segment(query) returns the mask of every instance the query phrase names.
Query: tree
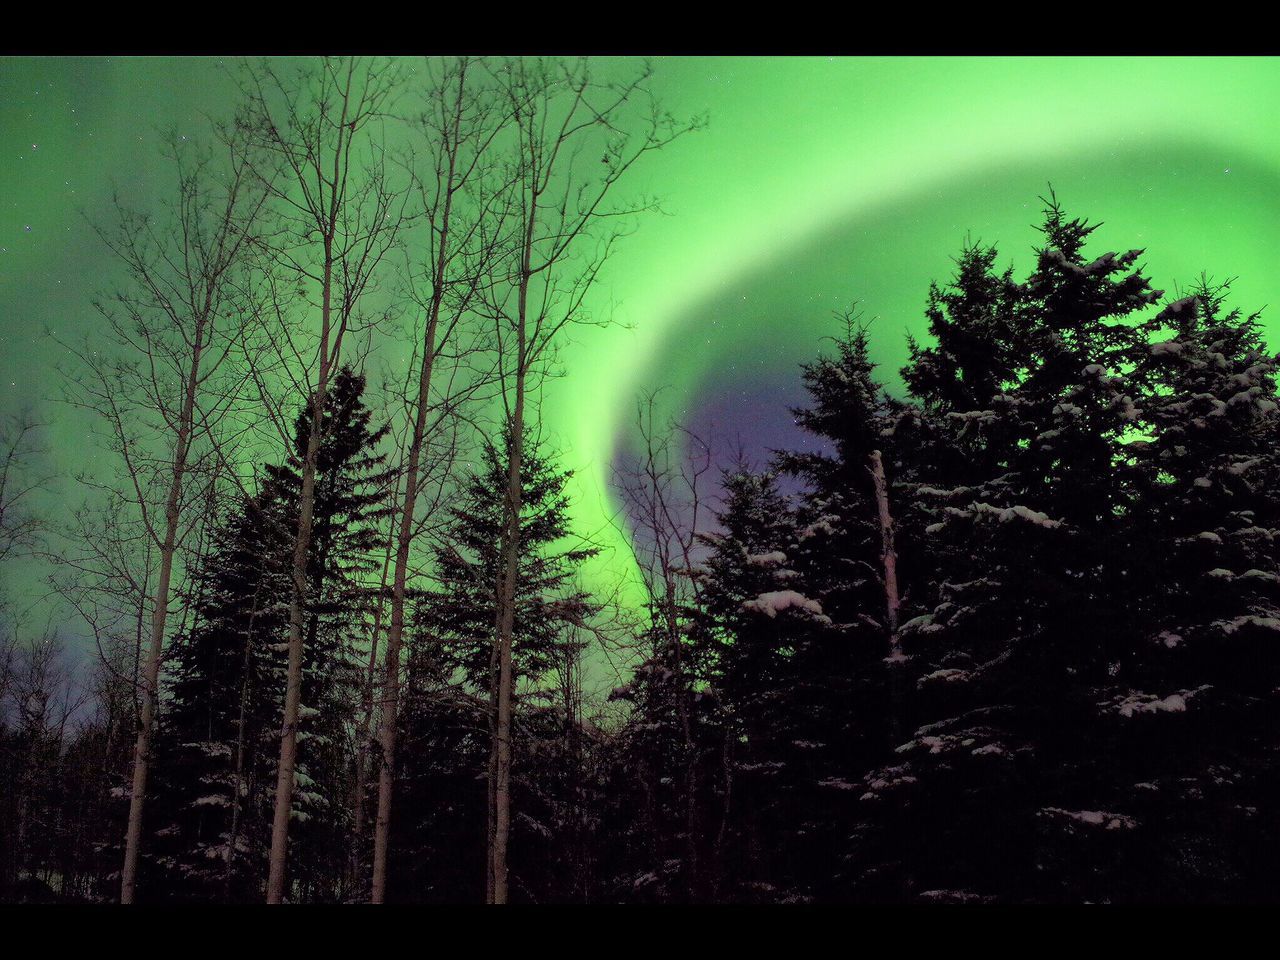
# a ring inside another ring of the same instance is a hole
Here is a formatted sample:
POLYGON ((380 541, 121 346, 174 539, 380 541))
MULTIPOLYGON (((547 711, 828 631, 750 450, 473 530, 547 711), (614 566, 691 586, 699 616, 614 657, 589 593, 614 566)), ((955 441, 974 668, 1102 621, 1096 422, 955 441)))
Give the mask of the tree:
MULTIPOLYGON (((366 379, 344 366, 331 383, 318 454, 304 639, 310 654, 303 668, 299 713, 308 718, 308 737, 298 751, 299 790, 294 803, 307 810, 305 820, 294 810, 301 855, 295 876, 332 898, 330 878, 340 874, 340 863, 350 841, 350 808, 336 799, 348 795, 353 756, 348 743, 354 723, 361 673, 356 638, 367 635, 380 526, 388 517, 387 493, 395 474, 387 465, 389 454, 380 450, 389 428, 372 424, 373 411, 364 405, 366 379)), ((302 479, 297 469, 268 468, 293 504, 301 504, 302 479)), ((296 426, 295 450, 301 451, 309 440, 310 419, 300 416, 296 426)))
POLYGON ((46 483, 48 478, 32 472, 43 451, 37 439, 42 426, 28 408, 0 419, 0 564, 23 551, 34 549, 45 525, 42 518, 30 509, 32 495, 46 483))
POLYGON ((1143 344, 1142 329, 1129 318, 1161 297, 1134 266, 1141 251, 1087 260, 1082 252, 1094 226, 1065 216, 1055 200, 1048 201, 1036 269, 1017 289, 991 271, 995 253, 967 250, 954 289, 931 297, 938 346, 916 353, 904 376, 919 392, 920 410, 901 418, 937 459, 916 462, 907 509, 932 560, 922 613, 902 625, 901 636, 914 686, 915 733, 866 778, 868 822, 858 830, 860 873, 853 886, 873 896, 921 896, 943 899, 1057 897, 1072 887, 1063 872, 1096 856, 1116 856, 1129 820, 1109 812, 1097 757, 1098 715, 1095 704, 1111 697, 1117 685, 1112 664, 1134 625, 1132 576, 1123 563, 1124 528, 1141 505, 1135 498, 1134 471, 1125 443, 1137 423, 1143 394, 1129 372, 1143 344), (1078 831, 1095 821, 1115 824, 1101 851, 1084 852, 1078 831), (958 349, 977 335, 974 330, 993 330, 997 346, 989 358, 958 349), (1065 837, 1072 853, 1049 869, 1053 847, 1065 837))
MULTIPOLYGON (((501 537, 505 522, 503 495, 512 440, 506 435, 502 447, 486 441, 477 470, 465 480, 434 553, 436 586, 420 593, 414 608, 406 723, 415 744, 444 737, 461 749, 473 750, 479 742, 466 719, 490 684, 495 600, 492 588, 502 560, 501 537)), ((528 692, 516 699, 528 729, 543 728, 546 720, 530 701, 541 693, 551 695, 545 684, 553 676, 572 689, 574 666, 584 644, 578 637, 600 608, 575 581, 581 565, 599 552, 593 545, 572 542, 566 487, 573 473, 559 469, 551 458, 541 454, 533 436, 527 436, 522 474, 520 551, 514 616, 513 675, 528 692)), ((409 757, 407 777, 416 823, 406 826, 406 833, 420 837, 413 842, 439 850, 434 840, 423 836, 422 823, 427 817, 413 787, 445 761, 416 755, 409 757)), ((563 720, 575 730, 580 727, 571 695, 563 720)), ((471 783, 486 764, 466 775, 465 759, 463 768, 449 775, 471 783)), ((467 810, 459 796, 453 808, 467 810)))
POLYGON ((374 904, 385 900, 389 828, 393 796, 401 656, 410 551, 418 529, 417 512, 426 443, 443 416, 449 415, 461 398, 451 379, 443 392, 434 380, 441 351, 457 350, 465 355, 469 345, 460 343, 463 324, 494 253, 494 244, 482 232, 492 199, 474 188, 486 178, 490 146, 502 128, 491 93, 478 84, 472 64, 464 57, 437 67, 429 61, 425 109, 418 122, 430 152, 425 170, 416 178, 426 218, 426 259, 421 294, 415 297, 423 313, 421 343, 415 347, 416 392, 411 391, 406 411, 411 427, 401 469, 405 479, 395 539, 379 735, 381 755, 371 897, 374 904))
POLYGON ((1132 515, 1127 561, 1130 601, 1138 608, 1136 628, 1115 660, 1120 690, 1104 704, 1106 741, 1116 746, 1115 806, 1139 823, 1144 840, 1125 870, 1105 874, 1106 894, 1118 898, 1231 902, 1274 897, 1275 885, 1267 865, 1278 841, 1269 819, 1259 816, 1278 786, 1273 752, 1275 661, 1270 654, 1280 622, 1273 537, 1278 508, 1276 358, 1261 341, 1259 315, 1225 307, 1230 284, 1214 285, 1203 278, 1187 296, 1169 302, 1144 328, 1151 342, 1136 362, 1133 377, 1146 382, 1140 436, 1127 444, 1140 471, 1141 509, 1132 515))
POLYGON ((796 522, 799 530, 789 558, 796 571, 792 587, 819 604, 830 622, 797 648, 792 709, 797 730, 789 763, 803 773, 796 789, 803 833, 791 842, 805 853, 793 882, 804 896, 826 901, 843 897, 851 855, 848 830, 838 825, 857 821, 857 783, 865 770, 898 744, 911 719, 901 633, 930 570, 919 549, 908 490, 913 477, 913 409, 887 395, 876 378, 866 326, 855 329, 855 317, 846 313, 844 335, 836 340, 836 353, 805 367, 803 379, 812 403, 795 411, 797 423, 817 440, 818 451, 778 454, 778 466, 805 482, 796 522))
MULTIPOLYGON (((282 275, 271 300, 272 340, 280 346, 283 367, 294 361, 303 369, 289 373, 312 399, 311 424, 301 470, 300 507, 292 568, 294 597, 290 604, 289 655, 267 895, 269 904, 284 900, 290 812, 294 790, 303 677, 304 627, 315 498, 317 459, 330 380, 339 368, 347 336, 358 337, 370 324, 360 308, 405 220, 406 191, 388 178, 381 128, 400 86, 400 71, 382 61, 351 58, 323 58, 318 67, 284 79, 268 62, 244 70, 242 84, 247 104, 243 121, 261 147, 279 160, 285 174, 271 192, 282 217, 270 248, 282 275), (309 346, 296 341, 307 336, 288 313, 295 294, 316 297, 307 304, 319 310, 319 332, 309 346)), ((265 399, 271 394, 269 381, 282 372, 258 370, 258 383, 265 399)), ((287 440, 284 417, 276 422, 287 440)))
POLYGON ((222 413, 238 398, 244 378, 236 369, 251 307, 247 301, 246 261, 259 230, 268 176, 236 130, 224 131, 225 159, 194 150, 172 135, 164 147, 177 175, 177 198, 161 220, 132 210, 116 199, 116 223, 97 232, 125 270, 128 286, 98 308, 107 325, 103 344, 71 350, 81 366, 67 375, 69 399, 105 420, 109 448, 121 459, 127 480, 123 495, 136 508, 156 556, 149 631, 140 681, 142 698, 121 883, 121 902, 134 901, 161 669, 178 551, 205 513, 210 487, 220 465, 215 427, 222 413))
POLYGON ((166 752, 165 788, 159 797, 167 817, 158 833, 170 851, 169 895, 200 900, 244 901, 261 891, 260 860, 265 847, 272 730, 279 709, 274 687, 280 658, 271 649, 284 630, 289 586, 287 563, 291 538, 290 513, 278 485, 265 484, 258 494, 236 505, 215 534, 212 548, 203 560, 191 601, 196 621, 177 644, 170 710, 162 727, 161 743, 166 752))
MULTIPOLYGON (((256 874, 267 837, 268 776, 273 773, 271 732, 281 712, 275 688, 285 668, 279 636, 284 632, 291 588, 290 565, 302 480, 293 466, 268 465, 258 494, 240 504, 226 522, 206 560, 192 602, 198 619, 180 646, 171 713, 165 730, 172 761, 169 807, 176 821, 163 830, 175 846, 182 882, 198 897, 244 898, 261 892, 263 878, 256 874)), ((369 577, 390 474, 378 449, 387 429, 371 426, 372 413, 362 401, 366 381, 345 367, 336 374, 327 398, 317 468, 305 625, 309 652, 298 710, 310 720, 308 736, 299 749, 296 772, 302 787, 295 796, 290 816, 296 821, 294 883, 309 885, 314 899, 336 899, 349 825, 349 810, 334 799, 345 795, 351 762, 347 739, 354 718, 360 672, 353 638, 361 634, 369 611, 369 577)), ((295 422, 294 463, 309 445, 310 399, 295 422)))
POLYGON ((529 391, 544 372, 563 330, 590 321, 583 304, 628 217, 653 205, 644 201, 623 208, 606 204, 615 185, 644 155, 662 148, 697 125, 680 123, 659 108, 647 86, 652 72, 647 65, 635 78, 618 83, 595 80, 585 59, 568 65, 551 59, 518 58, 502 62, 495 77, 514 134, 508 169, 502 174, 504 203, 497 233, 507 238, 505 263, 497 270, 494 282, 484 288, 487 314, 494 320, 506 427, 512 439, 505 492, 506 518, 497 586, 492 704, 494 708, 494 780, 492 805, 491 902, 507 901, 507 849, 510 826, 512 652, 519 545, 521 473, 529 391), (628 116, 639 100, 649 108, 632 124, 628 116), (600 165, 586 160, 601 155, 600 165))
MULTIPOLYGON (((487 689, 495 602, 491 585, 501 564, 501 536, 505 521, 502 504, 511 438, 507 434, 501 447, 487 441, 481 451, 480 468, 466 479, 441 540, 434 552, 437 586, 423 592, 416 606, 416 629, 435 646, 435 658, 448 675, 456 672, 469 689, 478 691, 487 689)), ((581 564, 600 553, 596 546, 572 543, 566 487, 572 475, 539 451, 535 439, 527 433, 522 475, 520 541, 513 651, 513 672, 516 679, 536 683, 562 662, 565 631, 588 621, 598 606, 574 583, 581 564)))
MULTIPOLYGON (((704 870, 700 838, 704 789, 713 780, 699 770, 705 759, 703 714, 716 711, 714 698, 700 696, 697 687, 706 680, 704 665, 698 662, 693 633, 704 608, 696 562, 706 545, 698 535, 706 511, 704 479, 713 462, 709 443, 669 421, 664 425, 655 421, 660 390, 642 395, 637 404, 636 449, 614 472, 629 528, 627 538, 648 596, 648 624, 639 628, 641 666, 630 683, 615 689, 611 698, 631 702, 647 735, 634 738, 643 759, 634 767, 643 773, 648 821, 641 829, 649 839, 637 876, 653 879, 643 885, 667 900, 671 895, 666 882, 677 871, 684 898, 695 900, 705 891, 704 877, 711 877, 715 889, 718 870, 704 870), (677 778, 658 773, 671 753, 679 755, 684 815, 674 820, 658 816, 654 798, 677 778), (667 828, 683 837, 682 856, 658 855, 659 834, 667 828), (665 738, 674 738, 671 744, 657 745, 665 738)), ((731 789, 725 784, 724 799, 728 804, 731 789)))
POLYGON ((726 755, 724 759, 727 801, 719 831, 728 898, 753 897, 776 886, 769 850, 781 850, 784 842, 768 823, 776 812, 790 739, 801 736, 787 714, 796 690, 791 688, 791 668, 798 649, 814 626, 826 622, 821 606, 796 590, 787 556, 795 537, 795 515, 771 472, 753 473, 741 462, 723 474, 722 506, 716 513, 718 531, 701 535, 711 551, 698 575, 703 608, 692 636, 701 679, 716 700, 726 755))

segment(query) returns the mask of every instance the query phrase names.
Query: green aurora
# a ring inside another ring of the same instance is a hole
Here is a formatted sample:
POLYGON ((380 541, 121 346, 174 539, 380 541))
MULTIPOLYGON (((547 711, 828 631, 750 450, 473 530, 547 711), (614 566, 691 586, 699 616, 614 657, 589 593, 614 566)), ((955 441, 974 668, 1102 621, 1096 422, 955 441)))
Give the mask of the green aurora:
MULTIPOLYGON (((640 390, 665 384, 671 411, 691 418, 708 399, 744 398, 730 425, 742 432, 756 417, 786 425, 785 404, 798 398, 798 364, 819 352, 835 311, 854 303, 869 320, 883 378, 895 389, 908 331, 922 334, 928 281, 945 279, 966 236, 997 245, 1019 275, 1028 267, 1041 196, 1051 183, 1070 213, 1106 222, 1095 236, 1099 251, 1144 246, 1147 274, 1169 293, 1203 273, 1237 279, 1232 303, 1249 309, 1278 301, 1275 262, 1280 240, 1280 61, 1274 59, 818 58, 660 58, 655 61, 659 94, 677 116, 706 111, 710 129, 676 143, 639 170, 629 189, 660 195, 665 214, 649 216, 613 258, 596 294, 596 310, 611 311, 618 327, 585 330, 562 352, 566 374, 547 388, 543 420, 576 475, 576 523, 614 545, 595 573, 604 583, 630 574, 609 488, 610 462, 628 430, 640 390)), ((108 258, 78 212, 101 213, 115 182, 128 197, 144 203, 162 177, 154 130, 160 127, 200 130, 202 112, 224 113, 233 87, 213 58, 10 59, 0 62, 0 397, 4 409, 55 396, 57 347, 41 333, 46 327, 75 335, 93 325, 92 296, 111 281, 108 258)), ((87 464, 82 425, 65 416, 52 428, 53 468, 64 476, 87 464)), ((1277 314, 1267 313, 1275 348, 1277 314)))

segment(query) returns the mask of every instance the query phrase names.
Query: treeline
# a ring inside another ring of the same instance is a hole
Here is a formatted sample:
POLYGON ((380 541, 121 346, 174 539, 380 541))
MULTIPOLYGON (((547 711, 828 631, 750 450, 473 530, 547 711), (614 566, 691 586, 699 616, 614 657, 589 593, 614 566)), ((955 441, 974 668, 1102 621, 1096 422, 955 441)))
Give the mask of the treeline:
POLYGON ((835 350, 802 372, 810 403, 793 414, 812 441, 807 452, 777 452, 767 471, 727 470, 714 526, 696 534, 667 522, 673 498, 697 506, 697 468, 674 472, 652 442, 627 497, 655 549, 646 554, 653 599, 652 653, 631 683, 615 691, 634 711, 610 744, 633 773, 605 789, 612 823, 616 899, 772 902, 1230 902, 1275 900, 1277 765, 1276 709, 1280 699, 1276 358, 1262 341, 1258 315, 1227 308, 1228 285, 1203 280, 1179 297, 1153 289, 1138 264, 1142 251, 1085 253, 1094 225, 1065 215, 1055 199, 1048 201, 1033 270, 1021 281, 998 267, 995 248, 965 247, 951 281, 928 292, 929 343, 910 342, 903 397, 888 396, 877 379, 866 332, 850 318, 835 350))
MULTIPOLYGON (((91 628, 101 654, 90 684, 70 681, 52 638, 9 638, 3 680, 3 898, 170 902, 1015 902, 1276 900, 1280 610, 1276 365, 1253 315, 1228 306, 1228 286, 1203 279, 1182 296, 1152 289, 1135 251, 1085 252, 1094 228, 1048 200, 1033 269, 1021 280, 984 246, 963 248, 954 277, 928 291, 928 342, 910 342, 901 397, 884 390, 863 325, 847 317, 832 350, 804 368, 806 450, 716 471, 708 442, 661 420, 649 394, 615 478, 649 603, 638 617, 582 585, 581 568, 599 549, 571 534, 567 488, 572 460, 542 439, 536 400, 563 329, 588 321, 581 304, 617 234, 601 202, 624 169, 683 130, 653 107, 631 128, 607 112, 643 98, 644 80, 596 85, 582 64, 450 62, 428 90, 437 121, 399 190, 378 147, 343 175, 352 137, 394 114, 375 97, 390 67, 329 60, 293 87, 265 67, 245 69, 246 114, 222 133, 256 159, 210 195, 183 176, 182 198, 255 198, 252 219, 218 215, 212 241, 180 203, 173 237, 187 257, 155 257, 128 238, 160 236, 146 217, 112 237, 137 284, 106 308, 117 351, 80 354, 79 400, 103 418, 121 479, 101 502, 50 522, 65 543, 53 582, 91 628), (415 331, 409 354, 371 390, 362 349, 390 318, 415 331), (389 272, 385 301, 368 298, 388 254, 417 250, 422 269, 389 272), (625 681, 608 692, 592 681, 613 666, 625 681), (600 134, 604 163, 572 138, 600 134), (162 281, 195 265, 203 283, 162 281)), ((15 524, 15 545, 37 550, 30 514, 5 508, 15 524)))
MULTIPOLYGON (((266 900, 386 898, 402 729, 421 685, 451 674, 444 654, 412 658, 419 629, 435 643, 470 630, 472 652, 449 652, 480 686, 487 738, 486 899, 508 900, 517 689, 564 657, 515 646, 516 632, 535 620, 549 644, 561 620, 585 629, 595 609, 569 581, 594 547, 567 545, 559 562, 529 552, 562 537, 559 473, 541 451, 538 406, 547 379, 562 373, 558 347, 577 328, 607 324, 590 294, 615 245, 656 202, 614 195, 633 167, 702 123, 676 120, 653 98, 649 65, 613 64, 602 77, 585 58, 337 58, 306 62, 244 62, 231 72, 236 103, 204 139, 174 132, 164 142, 169 191, 137 209, 127 190, 113 193, 113 213, 92 223, 115 265, 86 338, 49 334, 63 350, 64 416, 97 443, 58 454, 83 467, 51 516, 32 515, 32 487, 7 484, 8 473, 39 460, 32 414, 14 420, 3 491, 5 541, 52 565, 48 585, 99 650, 110 755, 129 754, 127 783, 99 787, 128 806, 117 850, 106 852, 102 818, 92 821, 93 847, 121 864, 95 890, 117 886, 121 902, 184 890, 176 876, 220 874, 226 898, 255 886, 266 900), (493 602, 464 616, 459 590, 493 602), (480 551, 473 539, 482 520, 491 538, 480 551), (367 373, 381 374, 366 408, 367 373), (492 496, 478 504, 475 482, 492 496), (471 501, 467 521, 452 513, 471 501)), ((18 602, 7 637, 15 702, 4 719, 21 731, 51 726, 32 694, 59 659, 53 629, 35 637, 18 602)), ((14 791, 7 890, 32 882, 30 787, 14 791)), ((19 749, 15 780, 32 780, 32 755, 19 749)), ((89 705, 67 703, 58 722, 83 721, 89 705)), ((75 891, 62 867, 51 885, 62 896, 75 891)))

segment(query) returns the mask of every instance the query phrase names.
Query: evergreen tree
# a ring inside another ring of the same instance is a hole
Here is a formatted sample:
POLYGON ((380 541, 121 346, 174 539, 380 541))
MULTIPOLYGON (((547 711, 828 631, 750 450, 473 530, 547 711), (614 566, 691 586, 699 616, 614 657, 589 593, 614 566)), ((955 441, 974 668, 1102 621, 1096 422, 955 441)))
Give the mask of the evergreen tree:
POLYGON ((896 749, 897 757, 866 777, 868 810, 878 811, 859 832, 865 890, 879 896, 1050 898, 1080 896, 1079 875, 1123 855, 1123 836, 1132 821, 1108 811, 1096 705, 1116 688, 1114 660, 1134 627, 1133 574, 1124 561, 1125 528, 1136 509, 1135 469, 1125 445, 1140 417, 1141 384, 1130 377, 1145 337, 1131 315, 1160 298, 1135 266, 1140 250, 1085 259, 1084 244, 1096 227, 1067 216, 1050 200, 1035 270, 1014 292, 1006 275, 991 275, 994 253, 964 257, 955 289, 932 299, 937 348, 916 352, 903 377, 918 390, 927 432, 958 454, 919 468, 914 494, 926 516, 924 547, 935 556, 929 611, 903 625, 903 639, 916 683, 916 733, 896 749), (990 328, 989 318, 1001 318, 993 363, 958 350, 957 327, 990 328), (967 458, 979 471, 945 469, 967 458))
MULTIPOLYGON (((179 644, 172 686, 172 707, 163 723, 162 749, 168 753, 162 802, 169 814, 158 833, 174 873, 169 892, 176 897, 258 899, 264 876, 280 720, 288 605, 292 586, 288 573, 296 524, 300 478, 292 465, 267 465, 259 493, 227 518, 200 573, 191 602, 197 622, 179 644)), ((331 900, 340 896, 346 858, 354 720, 360 678, 357 645, 366 634, 367 582, 388 472, 376 448, 387 428, 371 428, 371 411, 363 404, 364 378, 345 368, 335 377, 327 401, 318 464, 305 641, 301 734, 294 801, 291 866, 295 884, 306 899, 331 900)), ((310 421, 304 410, 296 420, 294 456, 306 449, 310 421)))
POLYGON ((411 642, 399 721, 400 731, 395 816, 391 821, 389 897, 427 903, 483 903, 485 894, 485 858, 487 846, 487 769, 490 750, 486 699, 453 683, 434 656, 426 656, 417 640, 411 642))
MULTIPOLYGON (((836 352, 804 367, 803 379, 811 404, 793 411, 798 425, 811 435, 815 450, 777 453, 774 467, 802 480, 804 486, 793 507, 781 497, 771 476, 727 475, 725 508, 717 519, 725 532, 706 539, 713 546, 703 584, 708 617, 716 624, 705 636, 721 640, 710 662, 708 680, 720 694, 737 732, 733 775, 743 858, 732 872, 755 886, 737 893, 744 898, 823 900, 837 895, 846 841, 856 779, 884 750, 901 708, 894 687, 898 665, 893 655, 897 609, 890 613, 885 579, 884 550, 873 463, 887 468, 890 489, 901 471, 891 424, 895 407, 875 379, 866 333, 847 316, 845 336, 836 340, 836 352)), ((910 562, 896 568, 910 575, 910 562)))
POLYGON ((1118 896, 1137 899, 1238 900, 1274 897, 1277 890, 1270 866, 1276 853, 1277 831, 1261 813, 1276 795, 1276 690, 1280 688, 1280 664, 1273 652, 1280 625, 1280 557, 1274 536, 1280 523, 1280 471, 1275 358, 1262 343, 1257 316, 1225 308, 1226 287, 1201 282, 1190 296, 1172 302, 1146 326, 1152 342, 1136 367, 1151 391, 1143 401, 1143 438, 1129 444, 1142 474, 1142 510, 1133 516, 1130 555, 1135 558, 1132 592, 1141 622, 1114 666, 1121 689, 1102 705, 1111 726, 1116 803, 1141 826, 1142 845, 1127 875, 1110 878, 1118 896))
MULTIPOLYGON (((480 469, 465 479, 441 542, 434 552, 437 587, 419 597, 417 615, 419 642, 430 644, 442 663, 457 670, 471 690, 487 691, 495 612, 492 585, 497 578, 506 476, 507 437, 502 448, 487 441, 482 449, 480 469)), ((575 586, 574 579, 581 564, 598 553, 598 547, 565 544, 570 538, 568 497, 565 490, 573 471, 562 471, 540 451, 528 433, 522 470, 521 553, 519 560, 513 668, 518 678, 536 681, 553 667, 567 626, 585 621, 596 610, 586 593, 575 586)))
POLYGON ((266 483, 262 492, 227 517, 200 572, 192 604, 197 621, 177 645, 169 710, 162 716, 157 809, 168 815, 157 835, 157 847, 173 869, 165 881, 171 898, 257 900, 263 879, 263 851, 269 838, 272 743, 278 721, 278 653, 273 649, 287 623, 289 513, 275 486, 266 483))
POLYGON ((611 691, 610 699, 628 705, 627 720, 610 737, 602 776, 600 873, 606 897, 617 902, 674 903, 732 897, 738 888, 726 876, 737 863, 728 847, 739 839, 728 836, 730 815, 734 812, 733 771, 737 730, 728 724, 715 690, 708 686, 691 659, 696 652, 682 625, 678 651, 666 626, 654 625, 645 636, 652 653, 636 667, 630 680, 611 691))
POLYGON ((720 531, 703 537, 712 550, 700 575, 704 607, 703 621, 695 635, 703 677, 720 708, 719 722, 724 728, 727 804, 720 850, 726 897, 741 900, 776 900, 806 895, 804 880, 793 868, 809 849, 803 841, 807 819, 799 797, 811 752, 822 749, 829 731, 816 731, 806 709, 810 704, 806 652, 818 645, 831 622, 820 602, 799 591, 788 557, 797 538, 793 513, 771 473, 755 474, 739 469, 725 473, 723 507, 717 516, 720 531))
MULTIPOLYGON (((383 539, 378 528, 387 515, 386 494, 394 473, 386 466, 387 454, 377 450, 390 428, 372 426, 373 412, 362 402, 366 379, 344 366, 331 383, 322 420, 309 558, 300 715, 302 722, 298 748, 289 865, 292 882, 305 900, 332 900, 358 894, 345 888, 351 827, 356 718, 364 670, 360 645, 368 637, 377 549, 383 539)), ((302 480, 300 472, 292 465, 267 467, 269 482, 280 486, 296 519, 302 480)), ((295 421, 295 462, 300 462, 310 436, 310 418, 305 407, 295 421)))
MULTIPOLYGON (((417 594, 408 647, 408 677, 400 714, 402 758, 393 830, 397 849, 393 890, 424 890, 431 901, 483 900, 487 824, 485 796, 490 760, 490 674, 496 610, 493 586, 497 579, 510 437, 501 448, 490 442, 482 447, 480 468, 464 480, 435 554, 435 587, 417 594)), ((576 803, 567 793, 584 786, 565 772, 562 753, 580 757, 572 740, 585 729, 581 718, 539 703, 581 645, 577 632, 600 608, 575 582, 581 564, 598 553, 598 548, 572 543, 566 487, 572 475, 539 450, 530 432, 523 447, 521 527, 512 666, 523 690, 516 700, 514 809, 521 811, 513 823, 512 894, 517 899, 572 898, 554 889, 570 887, 565 878, 548 883, 547 840, 558 841, 569 821, 562 812, 576 803)))
POLYGON ((905 505, 901 491, 913 468, 898 424, 905 407, 887 396, 876 378, 865 327, 855 330, 852 317, 845 317, 846 335, 836 340, 836 352, 804 367, 802 379, 810 398, 809 406, 795 410, 796 422, 820 448, 809 453, 779 452, 776 464, 805 484, 797 506, 795 539, 788 553, 795 589, 818 603, 827 619, 797 647, 791 688, 786 697, 799 726, 791 738, 793 762, 806 772, 796 788, 804 799, 799 835, 788 843, 801 849, 806 894, 821 900, 841 897, 848 884, 849 830, 861 775, 901 733, 905 710, 898 636, 904 600, 910 608, 918 575, 915 538, 901 534, 905 505), (891 545, 887 545, 880 510, 892 518, 891 545), (893 565, 893 583, 888 583, 887 561, 893 565))

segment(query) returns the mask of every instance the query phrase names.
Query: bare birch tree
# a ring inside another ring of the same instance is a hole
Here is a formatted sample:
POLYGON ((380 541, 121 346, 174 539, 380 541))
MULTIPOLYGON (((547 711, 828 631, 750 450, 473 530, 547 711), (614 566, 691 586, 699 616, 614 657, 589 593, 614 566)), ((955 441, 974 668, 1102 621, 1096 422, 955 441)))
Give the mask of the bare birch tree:
POLYGON ((425 108, 416 122, 426 146, 421 164, 410 160, 424 215, 424 265, 413 298, 421 315, 421 341, 415 345, 406 408, 410 430, 400 469, 404 489, 398 506, 388 628, 385 648, 379 735, 381 754, 371 893, 371 902, 380 903, 385 900, 389 829, 393 794, 402 643, 405 623, 405 601, 411 549, 415 538, 425 445, 434 429, 478 383, 465 380, 460 389, 453 377, 444 388, 434 380, 442 360, 457 365, 476 345, 462 330, 494 253, 493 233, 483 229, 494 199, 476 186, 486 181, 490 147, 502 128, 496 102, 482 72, 466 58, 444 61, 426 61, 425 108))
POLYGON ((377 313, 361 309, 405 220, 407 191, 396 187, 388 173, 384 130, 400 86, 400 69, 383 59, 329 58, 285 75, 266 62, 244 68, 241 86, 247 100, 245 120, 261 147, 280 161, 283 175, 271 186, 281 220, 268 248, 277 269, 270 301, 271 335, 281 362, 257 376, 273 422, 287 443, 291 418, 270 401, 275 378, 291 381, 294 389, 309 398, 310 428, 301 473, 298 529, 293 550, 287 670, 266 902, 279 903, 285 899, 288 832, 294 792, 303 662, 303 637, 317 465, 330 382, 341 364, 346 343, 370 334, 377 313))
POLYGON ((46 523, 32 508, 33 495, 47 483, 49 478, 35 470, 36 462, 44 452, 39 441, 42 425, 30 409, 25 408, 0 418, 0 563, 35 547, 46 523))
MULTIPOLYGON (((677 690, 675 705, 684 751, 685 836, 689 900, 697 898, 703 872, 699 857, 698 752, 694 728, 694 675, 686 656, 686 634, 691 616, 701 604, 699 584, 694 572, 699 545, 698 532, 705 513, 705 477, 713 465, 710 443, 672 421, 657 422, 660 390, 651 390, 638 398, 635 423, 637 450, 614 472, 614 484, 621 496, 624 514, 631 527, 623 538, 630 546, 648 595, 651 632, 659 648, 644 652, 670 670, 677 690)), ((731 788, 726 774, 724 812, 716 846, 717 854, 724 834, 731 788)), ((726 738, 725 752, 732 747, 726 738)))
POLYGON ((217 420, 236 396, 236 363, 250 310, 244 299, 246 265, 266 195, 253 155, 237 132, 231 130, 222 155, 198 150, 172 135, 165 148, 177 175, 177 197, 159 218, 134 211, 116 198, 114 224, 96 231, 124 268, 127 283, 111 299, 96 305, 105 320, 105 338, 71 350, 79 363, 68 374, 68 400, 101 416, 110 450, 122 460, 126 497, 134 507, 155 562, 146 645, 141 654, 141 700, 121 882, 121 903, 134 901, 160 674, 175 578, 175 560, 183 544, 205 516, 217 462, 208 449, 209 425, 217 420))
POLYGON ((503 410, 511 439, 495 626, 493 704, 489 902, 506 903, 508 898, 507 852, 511 813, 512 649, 519 548, 524 430, 531 391, 553 362, 556 346, 570 326, 603 322, 585 310, 586 299, 617 240, 630 229, 633 215, 655 206, 649 199, 618 205, 608 202, 614 188, 639 160, 697 126, 697 121, 681 124, 659 107, 650 89, 651 69, 647 64, 634 76, 622 81, 597 79, 586 59, 568 63, 552 59, 510 59, 494 70, 513 130, 505 214, 505 235, 510 238, 500 282, 485 289, 501 368, 503 410))
MULTIPOLYGON (((92 634, 101 667, 116 678, 128 692, 133 712, 131 732, 135 732, 141 716, 141 680, 156 549, 144 526, 112 486, 98 487, 99 501, 74 507, 69 521, 61 526, 60 550, 49 551, 45 558, 54 566, 47 579, 50 586, 84 622, 92 634)), ((95 480, 88 473, 78 478, 81 485, 94 491, 95 480)))
POLYGON ((64 643, 53 628, 20 638, 16 623, 9 659, 7 688, 0 691, 0 715, 11 715, 15 724, 13 743, 16 748, 7 759, 6 788, 12 790, 13 820, 7 841, 6 876, 0 876, 0 888, 12 888, 20 870, 32 879, 42 875, 46 889, 63 885, 66 878, 55 858, 58 829, 58 816, 65 759, 63 747, 71 719, 87 700, 74 676, 64 643))

